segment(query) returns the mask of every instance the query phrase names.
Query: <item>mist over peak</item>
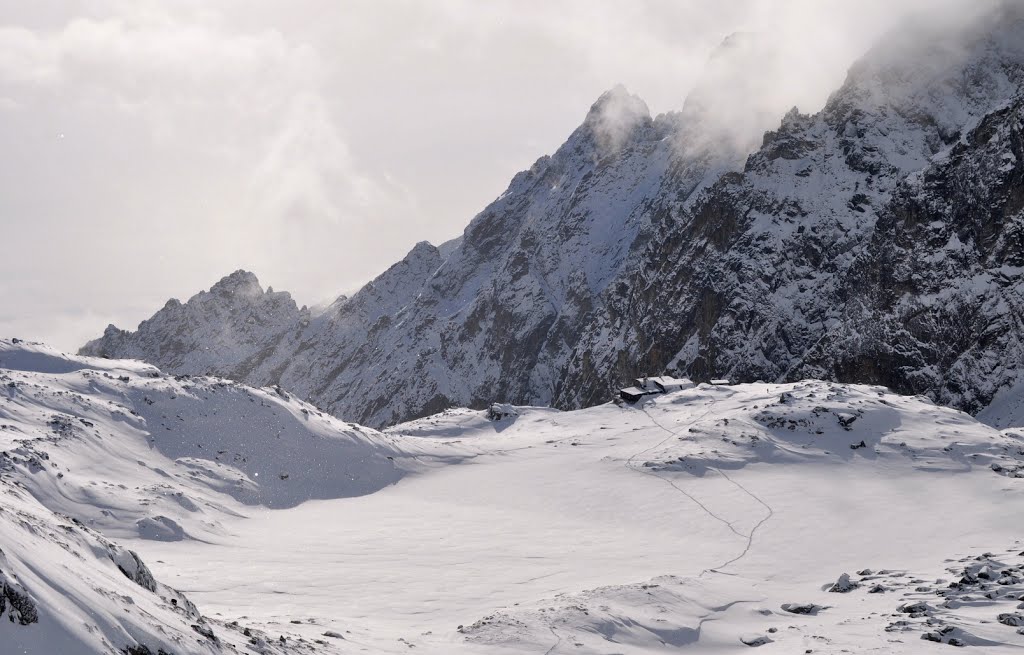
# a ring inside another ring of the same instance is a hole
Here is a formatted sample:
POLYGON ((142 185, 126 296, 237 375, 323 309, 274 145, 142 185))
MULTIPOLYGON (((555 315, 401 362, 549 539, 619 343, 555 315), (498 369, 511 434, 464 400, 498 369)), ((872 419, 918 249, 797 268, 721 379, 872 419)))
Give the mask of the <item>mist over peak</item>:
POLYGON ((638 96, 630 93, 623 84, 619 84, 603 93, 591 107, 584 124, 591 128, 598 142, 599 151, 603 155, 614 154, 619 151, 637 128, 651 122, 651 115, 646 103, 638 96))

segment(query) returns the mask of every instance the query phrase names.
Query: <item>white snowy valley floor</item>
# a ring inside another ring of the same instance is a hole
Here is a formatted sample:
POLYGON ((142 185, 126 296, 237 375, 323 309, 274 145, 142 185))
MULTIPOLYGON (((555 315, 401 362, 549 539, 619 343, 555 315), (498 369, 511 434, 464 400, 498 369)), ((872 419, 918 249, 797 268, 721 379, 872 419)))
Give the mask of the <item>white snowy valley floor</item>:
POLYGON ((816 653, 929 652, 962 644, 979 652, 1018 652, 1024 640, 1024 431, 993 429, 959 412, 876 388, 816 382, 699 388, 662 396, 632 408, 607 405, 574 412, 519 407, 519 416, 489 422, 483 412, 456 410, 380 432, 340 422, 286 395, 212 379, 175 379, 143 364, 66 356, 39 345, 0 342, 0 582, 37 607, 37 621, 22 625, 20 609, 0 614, 0 653, 118 653, 130 647, 177 653, 245 652, 559 654, 702 652, 816 653), (842 594, 828 590, 846 572, 853 588, 842 594), (135 552, 156 580, 137 572, 129 551, 135 552))

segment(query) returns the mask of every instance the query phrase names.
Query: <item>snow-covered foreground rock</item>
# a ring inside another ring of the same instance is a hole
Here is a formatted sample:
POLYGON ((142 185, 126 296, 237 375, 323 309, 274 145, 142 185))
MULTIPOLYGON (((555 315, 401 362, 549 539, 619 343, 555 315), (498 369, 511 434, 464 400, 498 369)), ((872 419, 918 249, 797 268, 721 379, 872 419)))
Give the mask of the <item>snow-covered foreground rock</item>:
POLYGON ((993 429, 965 414, 878 388, 818 382, 697 387, 628 406, 605 405, 575 412, 504 406, 497 421, 483 411, 455 410, 379 432, 343 423, 285 395, 208 378, 176 379, 138 362, 69 357, 38 345, 0 341, 0 577, 6 598, 0 618, 0 653, 111 653, 144 646, 154 653, 283 652, 571 653, 746 652, 932 652, 939 642, 996 649, 1024 647, 1024 544, 1020 530, 1024 487, 1024 431, 993 429))
POLYGON ((288 632, 266 635, 253 626, 229 626, 201 615, 185 596, 155 580, 145 563, 145 542, 224 539, 233 535, 231 526, 257 507, 291 507, 312 498, 336 498, 371 493, 398 480, 408 471, 395 465, 395 456, 426 456, 429 448, 405 453, 391 438, 374 431, 346 424, 274 390, 255 390, 214 378, 172 378, 143 363, 70 357, 40 345, 0 339, 0 616, 0 653, 134 653, 305 652, 323 645, 288 642, 288 632), (142 540, 130 550, 122 547, 125 539, 142 540))

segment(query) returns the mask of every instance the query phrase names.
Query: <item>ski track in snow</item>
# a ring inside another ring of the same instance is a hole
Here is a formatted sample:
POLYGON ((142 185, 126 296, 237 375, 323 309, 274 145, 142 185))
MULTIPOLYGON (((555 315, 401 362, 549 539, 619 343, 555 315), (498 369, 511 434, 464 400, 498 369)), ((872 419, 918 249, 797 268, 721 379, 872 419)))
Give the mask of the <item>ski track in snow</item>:
MULTIPOLYGON (((635 465, 636 458, 661 446, 674 437, 682 439, 677 431, 672 430, 660 422, 644 407, 639 408, 650 420, 653 424, 670 435, 652 446, 642 450, 630 457, 627 461, 627 466, 634 470, 657 478, 667 483, 697 505, 710 516, 728 526, 732 532, 747 540, 746 546, 739 555, 716 567, 703 570, 698 578, 708 572, 721 573, 723 569, 743 559, 749 552, 758 529, 774 516, 774 511, 770 505, 726 474, 717 467, 709 466, 714 471, 761 505, 768 511, 747 535, 737 530, 732 523, 715 514, 692 495, 679 487, 675 482, 657 474, 657 472, 644 470, 635 465)), ((712 411, 708 410, 688 423, 695 426, 712 411)))
MULTIPOLYGON (((700 575, 710 572, 720 573, 722 569, 743 559, 750 551, 759 528, 770 520, 775 513, 769 505, 761 498, 750 490, 723 473, 718 467, 708 465, 711 469, 727 480, 742 492, 758 501, 768 512, 751 530, 749 534, 744 534, 735 528, 731 522, 727 521, 710 510, 691 494, 679 487, 675 482, 657 474, 653 471, 645 471, 635 465, 637 457, 643 454, 661 446, 674 437, 681 438, 678 431, 674 431, 655 419, 645 406, 639 408, 654 425, 668 433, 668 437, 659 441, 655 444, 636 453, 626 462, 626 466, 640 473, 652 476, 667 483, 691 500, 702 510, 715 520, 725 524, 732 532, 746 540, 745 548, 739 555, 719 566, 701 571, 700 575)), ((688 423, 694 426, 707 417, 711 410, 710 408, 688 423)))
POLYGON ((774 516, 774 512, 773 508, 757 495, 751 492, 745 487, 727 475, 717 467, 712 467, 715 471, 721 475, 727 480, 763 506, 767 510, 767 514, 752 528, 748 536, 748 542, 742 553, 735 558, 716 568, 710 570, 719 574, 723 569, 742 559, 748 554, 753 543, 753 540, 758 530, 774 516))
MULTIPOLYGON (((677 485, 674 481, 659 475, 653 471, 649 471, 635 465, 636 459, 644 454, 660 447, 674 437, 679 436, 657 422, 646 409, 640 408, 643 413, 647 415, 655 425, 670 434, 657 443, 634 454, 626 460, 626 466, 639 473, 652 476, 673 487, 676 491, 685 496, 711 517, 727 526, 730 530, 738 536, 744 538, 748 536, 737 530, 732 523, 716 514, 695 497, 677 485)), ((696 423, 709 414, 710 410, 690 422, 696 423)))
POLYGON ((562 637, 558 634, 554 628, 549 626, 549 629, 552 635, 556 637, 556 642, 546 651, 544 655, 551 655, 558 647, 562 641, 562 637))

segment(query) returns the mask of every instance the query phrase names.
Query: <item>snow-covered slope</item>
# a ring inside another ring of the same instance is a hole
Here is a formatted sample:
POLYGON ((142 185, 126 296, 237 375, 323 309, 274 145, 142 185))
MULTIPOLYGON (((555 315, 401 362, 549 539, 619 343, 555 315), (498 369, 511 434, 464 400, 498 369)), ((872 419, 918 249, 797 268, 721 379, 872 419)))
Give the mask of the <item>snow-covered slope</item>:
POLYGON ((1024 438, 1016 431, 999 432, 962 413, 876 388, 808 382, 786 385, 705 386, 656 398, 637 408, 608 405, 572 412, 522 407, 494 422, 483 411, 457 410, 394 427, 389 433, 458 446, 474 453, 460 465, 440 467, 371 495, 256 517, 214 550, 195 542, 153 543, 163 573, 194 592, 202 604, 241 613, 266 624, 286 621, 296 608, 321 622, 328 616, 349 626, 348 640, 374 652, 487 653, 574 653, 747 652, 748 643, 763 643, 764 652, 932 652, 934 638, 982 645, 1024 647, 1024 636, 1011 624, 1024 593, 1023 547, 1015 520, 1024 490, 1024 438), (247 553, 279 574, 254 592, 246 568, 232 565, 233 549, 257 542, 247 553), (845 594, 827 591, 846 572, 857 586, 845 594), (274 602, 281 588, 291 592, 286 609, 274 602), (339 526, 320 519, 339 511, 347 520, 339 526), (307 557, 295 562, 287 555, 304 547, 307 557))
POLYGON ((209 540, 229 534, 226 524, 240 519, 255 507, 286 508, 311 499, 336 498, 371 493, 396 482, 408 471, 395 465, 395 456, 409 456, 388 436, 337 420, 278 391, 249 389, 221 379, 171 377, 146 364, 68 356, 38 344, 0 339, 0 617, 0 652, 23 653, 132 653, 313 652, 315 643, 287 644, 279 636, 204 618, 185 596, 157 581, 139 556, 110 539, 152 541, 209 540))
POLYGON ((1019 625, 1024 587, 1024 550, 1017 521, 1024 491, 1024 435, 1017 429, 998 431, 964 413, 874 387, 807 381, 792 384, 702 385, 628 406, 609 404, 573 412, 505 405, 492 412, 456 409, 379 432, 340 422, 275 389, 255 390, 217 378, 174 378, 142 363, 67 356, 40 345, 0 341, 0 576, 3 582, 0 645, 27 653, 345 653, 572 653, 749 652, 932 652, 936 640, 994 648, 1024 648, 1019 625))

